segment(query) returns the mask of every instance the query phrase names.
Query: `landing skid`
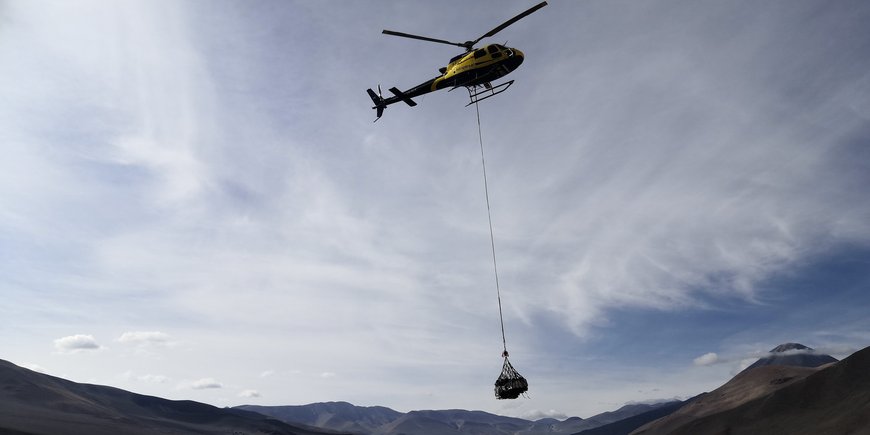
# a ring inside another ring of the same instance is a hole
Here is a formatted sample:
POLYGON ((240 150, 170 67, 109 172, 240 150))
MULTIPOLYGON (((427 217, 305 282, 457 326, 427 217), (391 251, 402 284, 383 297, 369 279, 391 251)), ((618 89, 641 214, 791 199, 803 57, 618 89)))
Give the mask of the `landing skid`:
POLYGON ((514 80, 511 80, 495 86, 488 83, 480 85, 465 86, 469 93, 470 102, 466 106, 466 107, 484 100, 491 97, 499 94, 505 91, 513 84, 514 80))

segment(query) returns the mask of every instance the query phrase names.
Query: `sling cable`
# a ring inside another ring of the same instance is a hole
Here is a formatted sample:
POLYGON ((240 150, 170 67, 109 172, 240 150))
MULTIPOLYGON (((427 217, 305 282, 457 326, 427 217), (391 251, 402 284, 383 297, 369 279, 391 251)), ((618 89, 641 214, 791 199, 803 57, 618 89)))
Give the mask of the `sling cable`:
POLYGON ((491 247, 496 288, 502 337, 503 341, 503 351, 502 356, 504 359, 503 367, 501 373, 495 382, 495 395, 497 399, 515 399, 524 393, 528 391, 528 381, 516 371, 509 360, 509 353, 507 349, 501 300, 493 230, 491 212, 490 200, 488 192, 488 185, 486 172, 484 147, 482 139, 482 134, 478 101, 473 99, 476 109, 481 157, 487 210, 491 243, 491 247))

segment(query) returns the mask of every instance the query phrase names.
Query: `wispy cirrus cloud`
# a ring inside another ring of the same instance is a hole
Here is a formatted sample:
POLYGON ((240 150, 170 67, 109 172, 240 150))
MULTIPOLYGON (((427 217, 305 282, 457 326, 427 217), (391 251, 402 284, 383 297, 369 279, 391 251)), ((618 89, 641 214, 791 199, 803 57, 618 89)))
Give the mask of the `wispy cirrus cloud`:
POLYGON ((126 380, 134 380, 154 384, 163 384, 168 382, 172 379, 168 376, 157 374, 150 374, 136 375, 132 370, 128 370, 128 371, 122 374, 121 377, 126 380))
MULTIPOLYGON (((230 364, 219 355, 265 355, 257 365, 220 378, 228 385, 245 385, 263 367, 284 367, 268 383, 293 387, 262 391, 277 400, 299 403, 324 390, 332 362, 352 354, 362 375, 340 369, 345 391, 380 392, 398 407, 477 406, 478 390, 406 400, 408 387, 438 391, 442 384, 419 386, 420 379, 451 379, 458 367, 485 366, 476 355, 489 355, 496 317, 491 278, 492 267, 473 108, 461 109, 465 97, 456 92, 433 94, 416 109, 395 106, 374 126, 364 89, 384 79, 402 88, 442 66, 416 44, 380 36, 380 24, 453 22, 459 32, 492 13, 492 4, 474 4, 458 23, 452 10, 413 2, 380 13, 363 4, 261 2, 240 14, 235 3, 81 1, 74 3, 6 2, 0 34, 0 74, 16 85, 1 87, 0 238, 15 256, 0 258, 0 289, 16 301, 0 311, 0 321, 15 325, 50 314, 65 324, 94 322, 79 313, 102 312, 106 324, 141 325, 159 317, 161 329, 97 331, 134 355, 174 344, 180 336, 197 349, 165 356, 172 367, 136 366, 136 381, 173 384, 204 364, 230 364), (392 61, 370 56, 386 47, 405 61, 400 72, 392 61)), ((866 48, 861 44, 867 5, 848 0, 832 8, 811 0, 785 9, 770 3, 587 2, 553 4, 510 28, 510 36, 529 56, 510 92, 480 107, 507 327, 527 350, 558 336, 559 344, 540 353, 558 367, 576 367, 574 351, 595 358, 606 352, 582 345, 600 333, 629 349, 635 335, 614 333, 620 310, 691 312, 732 304, 749 309, 795 297, 791 288, 767 285, 771 277, 793 273, 843 247, 868 245, 866 122, 870 120, 866 48)), ((715 367, 744 360, 749 352, 724 350, 700 356, 706 343, 680 354, 679 361, 715 367)), ((536 416, 575 401, 563 387, 589 371, 559 372, 550 392, 563 392, 562 400, 536 404, 536 416)), ((54 344, 62 354, 102 349, 94 336, 69 336, 54 344)), ((219 396, 222 383, 205 377, 182 385, 219 396)), ((615 403, 624 403, 641 389, 606 385, 615 403)), ((866 342, 866 334, 842 340, 845 344, 866 342)), ((858 321, 848 329, 866 332, 866 322, 858 321)), ((647 382, 641 394, 659 394, 647 382)))
POLYGON ((131 331, 129 332, 125 332, 116 340, 121 343, 130 344, 140 346, 166 346, 172 344, 171 337, 165 333, 157 331, 131 331))
POLYGON ((137 379, 145 382, 154 383, 158 383, 160 384, 168 382, 170 379, 169 377, 162 375, 147 374, 136 377, 137 379))
MULTIPOLYGON (((503 133, 502 140, 522 144, 537 144, 532 153, 520 145, 505 151, 509 174, 497 183, 518 204, 502 206, 502 238, 519 241, 515 249, 507 248, 500 258, 513 257, 516 265, 545 263, 546 267, 522 271, 523 283, 539 290, 522 299, 520 311, 546 310, 559 314, 576 333, 585 337, 592 325, 605 323, 610 310, 632 307, 659 310, 707 309, 724 300, 756 304, 766 301, 765 280, 855 243, 865 247, 870 241, 869 207, 857 186, 868 183, 865 164, 847 157, 861 152, 866 130, 867 109, 856 110, 849 89, 867 90, 864 61, 834 53, 793 25, 804 9, 768 22, 751 24, 735 38, 707 38, 745 20, 744 11, 721 7, 723 15, 686 14, 686 29, 705 38, 687 38, 650 22, 648 12, 660 19, 658 12, 641 8, 615 22, 638 25, 645 38, 637 38, 590 21, 579 27, 622 41, 620 52, 597 51, 595 41, 579 37, 575 50, 588 50, 591 57, 564 59, 563 69, 583 72, 584 80, 556 88, 537 83, 531 104, 565 106, 582 128, 550 131, 545 143, 523 135, 522 126, 503 133), (791 76, 791 85, 769 79, 791 61, 807 68, 791 76), (812 75, 826 71, 833 61, 844 74, 820 84, 812 75), (789 55, 795 37, 804 42, 803 49, 789 55)), ((832 11, 813 24, 815 31, 837 26, 838 15, 832 11)), ((553 66, 542 74, 557 74, 560 68, 553 66)), ((543 115, 528 123, 547 123, 543 115)), ((861 49, 846 41, 853 53, 861 49)))

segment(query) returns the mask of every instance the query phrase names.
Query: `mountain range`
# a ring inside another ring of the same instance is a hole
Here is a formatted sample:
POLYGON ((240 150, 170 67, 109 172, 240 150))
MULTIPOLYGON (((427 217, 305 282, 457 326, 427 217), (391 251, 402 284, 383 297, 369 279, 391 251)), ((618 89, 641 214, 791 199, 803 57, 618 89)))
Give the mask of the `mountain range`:
POLYGON ((0 359, 0 434, 155 434, 160 433, 342 435, 435 435, 446 434, 503 435, 610 435, 710 434, 870 435, 870 346, 840 361, 796 343, 787 343, 773 349, 770 353, 717 389, 686 400, 654 404, 633 404, 585 419, 574 417, 563 420, 549 418, 534 421, 496 415, 480 411, 440 410, 400 412, 384 407, 360 407, 344 402, 317 403, 308 405, 267 407, 248 405, 232 408, 220 408, 192 401, 174 401, 129 392, 111 387, 78 383, 31 371, 0 359))
POLYGON ((297 406, 263 406, 245 405, 236 408, 256 412, 289 422, 326 429, 370 435, 423 435, 449 433, 456 434, 523 435, 572 434, 622 420, 679 402, 627 405, 615 411, 606 412, 586 419, 572 417, 562 421, 550 417, 534 421, 497 415, 481 411, 453 410, 428 410, 403 413, 385 407, 360 407, 344 402, 329 402, 297 406))
POLYGON ((437 434, 534 435, 557 434, 588 435, 634 435, 731 433, 834 434, 870 434, 870 421, 866 426, 863 415, 870 415, 870 386, 854 368, 862 367, 870 374, 870 347, 841 362, 798 343, 785 343, 774 348, 766 355, 718 389, 686 400, 649 405, 631 405, 586 419, 575 417, 562 421, 551 419, 532 421, 494 415, 479 411, 452 410, 399 412, 383 407, 358 407, 342 402, 321 403, 308 405, 267 407, 247 405, 238 408, 254 411, 293 423, 370 435, 422 435, 437 434), (809 394, 828 394, 828 399, 820 401, 812 397, 800 399, 806 402, 818 401, 814 406, 823 411, 802 410, 801 402, 795 404, 795 389, 809 394), (805 415, 816 413, 815 424, 808 420, 798 427, 787 424, 796 412, 805 415), (750 411, 762 405, 769 411, 761 415, 750 411), (836 414, 833 409, 849 409, 849 415, 836 414), (835 375, 845 367, 851 367, 847 375, 835 375), (818 431, 822 426, 832 427, 830 432, 818 431), (807 384, 815 385, 811 393, 805 389, 807 384))

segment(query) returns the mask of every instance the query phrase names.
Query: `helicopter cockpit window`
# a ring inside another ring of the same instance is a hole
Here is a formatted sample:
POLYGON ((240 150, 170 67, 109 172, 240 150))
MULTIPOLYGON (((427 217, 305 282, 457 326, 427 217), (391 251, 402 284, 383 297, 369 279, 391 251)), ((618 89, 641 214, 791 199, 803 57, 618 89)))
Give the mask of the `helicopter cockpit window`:
POLYGON ((487 46, 487 50, 490 55, 494 58, 497 58, 501 56, 499 46, 498 46, 494 44, 492 45, 487 46))
POLYGON ((484 49, 479 49, 474 52, 474 58, 479 58, 485 55, 486 54, 486 50, 484 49))

